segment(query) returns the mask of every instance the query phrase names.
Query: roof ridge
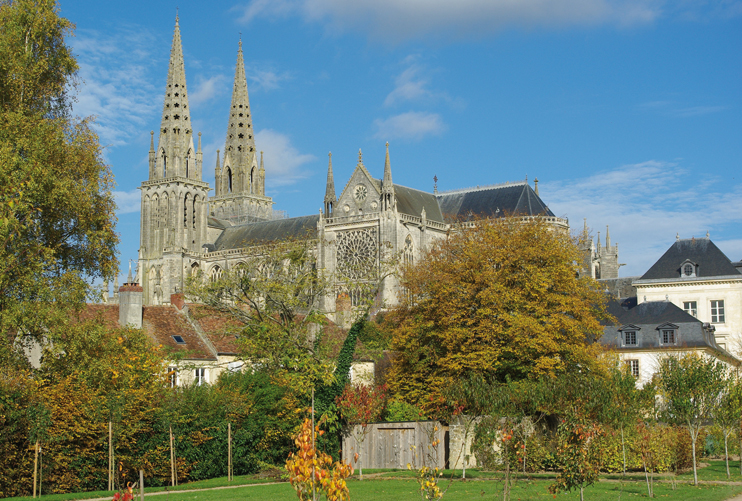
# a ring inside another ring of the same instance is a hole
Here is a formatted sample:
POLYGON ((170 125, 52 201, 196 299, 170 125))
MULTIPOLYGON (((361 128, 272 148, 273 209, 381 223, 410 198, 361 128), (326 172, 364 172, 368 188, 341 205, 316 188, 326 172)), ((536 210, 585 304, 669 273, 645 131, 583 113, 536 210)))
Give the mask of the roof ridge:
POLYGON ((516 182, 509 182, 499 183, 487 185, 478 185, 475 187, 455 189, 451 190, 439 191, 435 194, 436 196, 441 195, 453 194, 465 192, 480 191, 496 188, 510 187, 527 185, 527 181, 518 181, 516 182))

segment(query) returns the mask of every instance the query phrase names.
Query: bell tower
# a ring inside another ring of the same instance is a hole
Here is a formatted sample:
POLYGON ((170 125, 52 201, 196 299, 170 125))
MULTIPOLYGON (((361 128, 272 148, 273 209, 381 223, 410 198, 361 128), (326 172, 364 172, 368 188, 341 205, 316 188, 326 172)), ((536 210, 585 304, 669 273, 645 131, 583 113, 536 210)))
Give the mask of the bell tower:
POLYGON ((201 133, 198 134, 197 149, 194 145, 178 17, 176 17, 161 123, 158 133, 157 149, 152 130, 149 157, 149 179, 141 184, 141 231, 139 257, 140 279, 144 289, 144 305, 169 303, 171 294, 183 291, 184 286, 186 262, 199 257, 206 238, 207 210, 209 185, 202 181, 202 164, 201 133))

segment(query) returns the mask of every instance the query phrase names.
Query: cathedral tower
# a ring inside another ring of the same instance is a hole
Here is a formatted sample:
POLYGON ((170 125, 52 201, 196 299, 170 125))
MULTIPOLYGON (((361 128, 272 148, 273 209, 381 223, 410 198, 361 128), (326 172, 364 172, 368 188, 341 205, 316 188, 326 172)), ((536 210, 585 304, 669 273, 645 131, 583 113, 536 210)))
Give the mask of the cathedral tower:
POLYGON ((188 256, 198 256, 206 237, 207 205, 209 186, 202 179, 202 165, 201 134, 199 132, 197 150, 194 146, 178 17, 176 19, 167 79, 162 117, 156 150, 152 131, 149 158, 149 179, 141 184, 140 280, 144 287, 144 304, 161 304, 170 302, 170 294, 184 290, 184 263, 188 256))
POLYGON ((239 45, 223 160, 220 166, 218 158, 215 173, 215 195, 211 200, 211 212, 214 217, 228 220, 234 224, 266 220, 272 217, 272 199, 265 196, 265 175, 261 151, 260 166, 258 164, 243 56, 241 39, 239 45))

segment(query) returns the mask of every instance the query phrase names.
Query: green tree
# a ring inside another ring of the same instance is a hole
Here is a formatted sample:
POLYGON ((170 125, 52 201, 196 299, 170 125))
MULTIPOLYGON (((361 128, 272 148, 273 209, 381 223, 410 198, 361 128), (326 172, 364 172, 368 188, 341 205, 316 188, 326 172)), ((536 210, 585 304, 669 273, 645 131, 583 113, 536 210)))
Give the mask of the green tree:
POLYGON ((72 31, 72 23, 59 16, 57 2, 50 0, 0 1, 0 149, 0 259, 4 264, 0 274, 0 332, 54 335, 49 329, 65 316, 64 307, 81 305, 91 292, 86 283, 97 277, 112 278, 117 266, 114 203, 111 191, 113 183, 110 171, 103 161, 98 137, 91 127, 91 120, 71 117, 69 90, 74 88, 78 66, 65 39, 72 31))
POLYGON ((579 251, 569 235, 551 227, 540 218, 500 218, 455 226, 447 238, 436 242, 426 256, 404 271, 402 285, 407 292, 398 308, 392 313, 398 325, 393 334, 393 349, 398 352, 388 381, 394 394, 426 410, 431 410, 432 404, 454 382, 470 374, 479 374, 491 381, 534 379, 587 368, 594 365, 598 348, 594 342, 602 335, 601 318, 605 317, 605 299, 590 277, 578 278, 579 251))
POLYGON ((719 396, 724 388, 724 377, 726 369, 723 363, 715 359, 691 353, 680 356, 668 356, 660 359, 658 374, 658 386, 664 401, 662 416, 666 421, 687 427, 691 438, 694 476, 694 485, 698 485, 696 443, 703 424, 712 417, 718 404, 719 396))
POLYGON ((728 442, 729 437, 739 425, 742 414, 742 384, 737 375, 727 371, 723 384, 723 390, 719 398, 718 405, 712 409, 712 416, 716 424, 721 430, 724 437, 725 457, 727 478, 730 479, 728 442))

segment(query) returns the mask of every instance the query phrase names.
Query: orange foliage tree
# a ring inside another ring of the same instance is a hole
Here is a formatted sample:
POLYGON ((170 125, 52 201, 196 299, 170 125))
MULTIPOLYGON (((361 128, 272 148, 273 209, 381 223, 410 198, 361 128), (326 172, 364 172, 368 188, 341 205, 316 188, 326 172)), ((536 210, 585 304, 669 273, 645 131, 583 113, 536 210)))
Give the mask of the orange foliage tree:
POLYGON ((397 326, 393 334, 393 349, 398 353, 387 381, 393 393, 428 411, 436 411, 447 387, 460 378, 475 374, 500 382, 553 375, 593 364, 599 347, 594 342, 602 333, 601 318, 605 316, 605 299, 591 278, 578 276, 582 257, 572 238, 565 232, 555 229, 539 218, 520 218, 512 217, 455 225, 447 238, 436 242, 425 257, 403 271, 402 287, 405 292, 393 314, 397 326))
MULTIPOLYGON (((337 399, 337 405, 343 418, 350 427, 349 433, 356 442, 356 461, 360 458, 361 446, 367 435, 368 431, 367 425, 372 422, 380 420, 386 401, 387 385, 375 386, 360 384, 353 385, 348 384, 341 395, 337 399)), ((362 480, 362 462, 359 471, 362 480)))
MULTIPOLYGON (((298 450, 289 454, 286 464, 286 468, 289 473, 291 483, 301 501, 316 499, 315 495, 324 494, 328 501, 347 501, 350 497, 346 480, 353 472, 353 466, 338 461, 333 464, 332 459, 329 455, 316 449, 311 422, 309 419, 305 419, 295 438, 295 444, 298 450)), ((318 437, 324 433, 316 426, 314 431, 318 437)))

